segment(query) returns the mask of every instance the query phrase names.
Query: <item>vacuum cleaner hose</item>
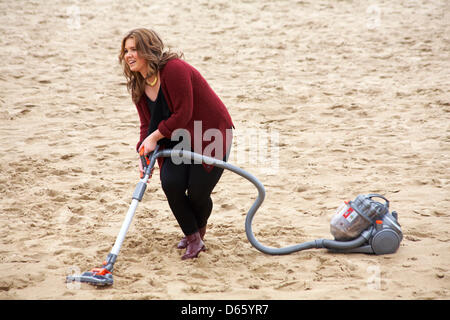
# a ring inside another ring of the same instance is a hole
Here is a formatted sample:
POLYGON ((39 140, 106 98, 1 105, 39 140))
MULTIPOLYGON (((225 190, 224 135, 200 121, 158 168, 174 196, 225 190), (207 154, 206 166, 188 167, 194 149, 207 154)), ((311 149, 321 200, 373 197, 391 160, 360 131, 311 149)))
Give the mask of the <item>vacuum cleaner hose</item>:
POLYGON ((152 158, 155 159, 161 157, 176 157, 180 160, 182 159, 186 162, 190 161, 196 163, 204 163, 231 171, 245 178, 253 184, 258 191, 258 195, 247 214, 245 224, 245 229, 248 240, 255 248, 264 253, 272 255, 284 255, 303 250, 317 248, 340 249, 350 249, 358 247, 362 245, 368 240, 372 230, 367 230, 354 240, 348 241, 339 241, 324 239, 315 240, 281 248, 273 248, 262 245, 255 237, 252 228, 252 222, 255 214, 264 200, 265 196, 265 189, 262 183, 256 177, 242 169, 229 163, 193 152, 180 149, 165 149, 167 150, 157 151, 152 158))

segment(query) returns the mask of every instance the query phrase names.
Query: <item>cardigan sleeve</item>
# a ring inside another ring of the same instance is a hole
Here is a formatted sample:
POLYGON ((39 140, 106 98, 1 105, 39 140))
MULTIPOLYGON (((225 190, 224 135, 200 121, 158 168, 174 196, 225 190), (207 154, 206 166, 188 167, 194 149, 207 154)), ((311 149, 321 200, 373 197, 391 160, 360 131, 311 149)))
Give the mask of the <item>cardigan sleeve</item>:
POLYGON ((161 121, 158 127, 159 130, 165 137, 170 139, 173 132, 174 131, 179 128, 185 128, 188 123, 191 119, 193 114, 193 88, 191 71, 184 64, 174 61, 174 63, 168 63, 165 67, 163 84, 165 87, 172 108, 171 112, 172 112, 171 116, 166 120, 161 121))

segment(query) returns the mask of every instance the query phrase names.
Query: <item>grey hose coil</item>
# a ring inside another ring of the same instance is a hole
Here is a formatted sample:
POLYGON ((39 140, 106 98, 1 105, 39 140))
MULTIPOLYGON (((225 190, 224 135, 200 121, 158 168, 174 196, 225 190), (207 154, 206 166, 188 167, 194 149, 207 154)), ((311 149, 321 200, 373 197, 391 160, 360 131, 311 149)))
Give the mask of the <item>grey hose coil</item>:
POLYGON ((264 246, 256 239, 252 230, 252 221, 256 212, 259 208, 264 200, 265 196, 265 189, 262 183, 256 177, 242 169, 229 163, 210 157, 205 156, 185 150, 167 149, 168 150, 157 151, 152 157, 152 161, 150 165, 147 169, 148 171, 154 165, 156 158, 163 157, 177 157, 186 161, 194 161, 194 163, 203 163, 229 170, 245 178, 255 185, 258 191, 258 196, 249 210, 246 217, 245 225, 245 229, 248 240, 255 248, 264 253, 272 255, 284 255, 303 250, 317 248, 340 249, 350 249, 358 247, 362 245, 367 241, 372 230, 367 230, 361 234, 358 238, 348 241, 339 241, 324 239, 319 239, 290 246, 281 248, 272 248, 264 246))

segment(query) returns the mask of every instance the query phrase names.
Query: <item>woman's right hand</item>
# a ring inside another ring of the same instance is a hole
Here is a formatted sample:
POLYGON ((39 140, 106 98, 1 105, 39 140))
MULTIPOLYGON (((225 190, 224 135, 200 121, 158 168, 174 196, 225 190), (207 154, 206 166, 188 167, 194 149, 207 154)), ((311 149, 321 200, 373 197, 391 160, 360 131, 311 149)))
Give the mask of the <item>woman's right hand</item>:
MULTIPOLYGON (((156 147, 158 141, 164 137, 160 132, 158 129, 146 138, 144 140, 141 144, 138 149, 140 154, 142 153, 146 155, 153 151, 156 147)), ((144 170, 143 166, 140 159, 139 164, 139 168, 142 177, 144 170)), ((152 171, 153 173, 153 168, 152 171)))
POLYGON ((144 172, 144 171, 141 159, 139 157, 139 168, 140 176, 142 176, 144 172))
MULTIPOLYGON (((139 166, 140 178, 143 178, 144 176, 144 170, 142 162, 142 160, 143 159, 139 158, 139 166)), ((152 175, 154 170, 154 167, 153 167, 150 173, 149 179, 150 178, 151 178, 152 175)))

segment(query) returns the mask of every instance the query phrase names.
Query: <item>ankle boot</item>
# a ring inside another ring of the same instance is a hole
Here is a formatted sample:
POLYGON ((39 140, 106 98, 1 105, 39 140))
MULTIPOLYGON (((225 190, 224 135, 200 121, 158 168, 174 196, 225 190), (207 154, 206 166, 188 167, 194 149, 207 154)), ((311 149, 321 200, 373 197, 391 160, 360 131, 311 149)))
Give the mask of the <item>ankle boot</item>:
POLYGON ((199 257, 198 256, 198 255, 201 251, 205 251, 206 249, 199 232, 197 232, 193 234, 186 237, 187 239, 187 246, 185 254, 182 256, 182 260, 199 257))
MULTIPOLYGON (((178 250, 179 249, 183 249, 187 247, 187 237, 183 237, 177 245, 178 250)), ((206 231, 206 226, 203 226, 205 227, 199 229, 200 236, 203 241, 206 231)))
POLYGON ((183 237, 177 245, 178 250, 179 249, 183 249, 187 247, 187 237, 185 237, 187 236, 183 237))

